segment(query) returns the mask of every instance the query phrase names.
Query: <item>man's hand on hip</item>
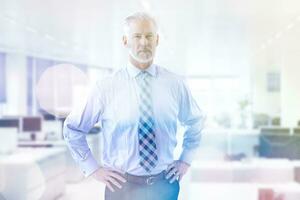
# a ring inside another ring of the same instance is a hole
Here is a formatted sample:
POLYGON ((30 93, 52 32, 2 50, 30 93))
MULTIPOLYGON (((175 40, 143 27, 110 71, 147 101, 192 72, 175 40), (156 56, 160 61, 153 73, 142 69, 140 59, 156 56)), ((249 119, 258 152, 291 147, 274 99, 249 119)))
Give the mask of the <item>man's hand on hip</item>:
POLYGON ((175 161, 169 165, 166 171, 167 171, 166 179, 170 179, 170 181, 168 182, 173 183, 177 178, 179 182, 180 181, 184 175, 185 175, 187 171, 190 166, 190 165, 182 161, 178 160, 175 161))
POLYGON ((98 181, 102 182, 113 192, 115 191, 112 186, 113 185, 114 185, 119 188, 123 188, 122 187, 120 183, 121 182, 125 183, 126 181, 126 179, 117 173, 113 171, 101 167, 93 173, 92 176, 94 178, 98 181))

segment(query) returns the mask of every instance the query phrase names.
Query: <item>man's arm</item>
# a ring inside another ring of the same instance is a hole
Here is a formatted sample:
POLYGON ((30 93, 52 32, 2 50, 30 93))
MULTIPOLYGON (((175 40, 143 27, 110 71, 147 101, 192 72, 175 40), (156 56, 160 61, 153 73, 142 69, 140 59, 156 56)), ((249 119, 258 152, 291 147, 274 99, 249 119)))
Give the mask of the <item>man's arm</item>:
POLYGON ((94 125, 96 123, 100 120, 104 109, 104 105, 101 99, 103 99, 103 94, 100 87, 96 85, 91 92, 84 106, 80 107, 76 110, 72 111, 65 121, 63 134, 69 148, 72 156, 78 164, 80 168, 83 172, 86 178, 90 175, 98 181, 103 182, 113 193, 115 187, 122 188, 121 182, 127 182, 124 178, 118 174, 108 169, 99 166, 92 154, 87 143, 86 139, 86 135, 94 125))
POLYGON ((178 118, 180 122, 185 128, 185 130, 182 147, 183 149, 179 159, 180 160, 190 165, 191 165, 197 150, 200 144, 202 130, 205 122, 205 117, 203 111, 201 110, 192 96, 191 92, 186 83, 182 80, 179 85, 179 111, 178 118))
POLYGON ((99 166, 92 154, 87 143, 86 135, 94 125, 99 119, 100 115, 103 110, 103 105, 100 99, 101 91, 100 93, 100 89, 96 84, 93 88, 84 105, 79 107, 72 111, 66 119, 64 123, 63 135, 66 142, 68 146, 72 156, 79 166, 82 171, 86 177, 90 175, 97 170, 99 166))
POLYGON ((171 183, 177 179, 180 181, 190 166, 193 160, 199 146, 200 145, 201 133, 205 119, 205 117, 202 111, 194 100, 188 87, 184 81, 180 79, 178 86, 178 94, 179 108, 178 119, 181 123, 186 129, 184 134, 183 143, 183 149, 179 159, 175 161, 168 166, 167 173, 168 171, 166 178, 169 179, 171 183))

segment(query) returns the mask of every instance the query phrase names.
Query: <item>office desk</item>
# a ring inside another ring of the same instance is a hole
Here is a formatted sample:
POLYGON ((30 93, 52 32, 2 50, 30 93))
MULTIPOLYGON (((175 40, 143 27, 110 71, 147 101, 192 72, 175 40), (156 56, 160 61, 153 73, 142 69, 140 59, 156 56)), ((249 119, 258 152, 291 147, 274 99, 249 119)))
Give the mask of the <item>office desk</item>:
POLYGON ((286 183, 295 181, 295 164, 286 159, 254 159, 250 160, 241 162, 237 161, 229 162, 204 162, 194 161, 194 162, 191 168, 191 182, 214 183, 231 183, 229 182, 238 183, 286 183))
POLYGON ((293 160, 299 160, 300 158, 300 135, 294 134, 296 135, 283 134, 277 133, 264 133, 262 132, 259 139, 259 155, 260 157, 273 158, 287 158, 293 160))
MULTIPOLYGON (((55 148, 56 147, 66 148, 67 149, 66 154, 66 169, 67 167, 66 176, 66 182, 69 183, 75 183, 81 181, 84 177, 83 173, 80 170, 78 166, 72 157, 70 152, 67 148, 66 142, 63 140, 52 140, 54 141, 48 140, 50 141, 23 141, 19 142, 19 145, 24 147, 25 148, 32 146, 37 146, 33 148, 37 148, 40 149, 39 145, 48 145, 55 148)), ((99 139, 99 135, 95 134, 88 134, 86 138, 93 155, 94 155, 95 159, 100 163, 100 158, 99 139)))
POLYGON ((14 154, 8 155, 0 155, 0 192, 3 197, 8 200, 36 200, 40 199, 47 200, 54 199, 62 195, 65 190, 65 177, 66 167, 65 162, 66 148, 41 148, 37 149, 25 148, 18 148, 14 154))
POLYGON ((240 154, 242 153, 248 157, 252 157, 256 156, 255 148, 259 143, 259 130, 252 129, 248 130, 221 129, 207 129, 209 130, 204 130, 202 135, 201 142, 199 150, 197 154, 197 158, 204 160, 223 160, 228 155, 240 154))

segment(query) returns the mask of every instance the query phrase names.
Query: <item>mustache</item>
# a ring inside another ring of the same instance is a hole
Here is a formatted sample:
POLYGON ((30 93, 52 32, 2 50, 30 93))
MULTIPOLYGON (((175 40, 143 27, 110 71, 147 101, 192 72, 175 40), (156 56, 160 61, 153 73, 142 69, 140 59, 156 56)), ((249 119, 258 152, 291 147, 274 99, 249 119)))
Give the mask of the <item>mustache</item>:
POLYGON ((137 51, 140 52, 144 52, 145 51, 152 52, 152 50, 148 48, 144 48, 137 51))

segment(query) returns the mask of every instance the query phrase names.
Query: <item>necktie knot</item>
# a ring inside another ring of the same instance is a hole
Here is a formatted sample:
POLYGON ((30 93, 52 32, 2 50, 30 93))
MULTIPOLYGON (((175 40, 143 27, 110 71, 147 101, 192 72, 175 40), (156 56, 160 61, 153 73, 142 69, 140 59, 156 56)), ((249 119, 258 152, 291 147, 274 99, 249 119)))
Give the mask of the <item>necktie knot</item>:
POLYGON ((150 76, 150 74, 146 71, 141 71, 138 76, 139 79, 142 80, 147 80, 150 76))

